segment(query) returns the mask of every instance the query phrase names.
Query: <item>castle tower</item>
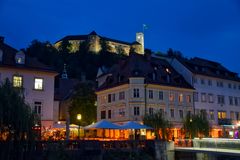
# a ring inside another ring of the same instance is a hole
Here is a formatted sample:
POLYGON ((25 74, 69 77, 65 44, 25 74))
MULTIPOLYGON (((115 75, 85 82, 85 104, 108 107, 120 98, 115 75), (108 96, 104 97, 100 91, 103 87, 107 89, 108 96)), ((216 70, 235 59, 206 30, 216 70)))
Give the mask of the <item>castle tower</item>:
POLYGON ((140 54, 144 54, 144 36, 143 32, 137 32, 136 35, 136 41, 141 44, 141 49, 140 54))
POLYGON ((100 38, 95 31, 93 31, 88 35, 89 47, 89 51, 96 53, 98 53, 101 49, 100 38))

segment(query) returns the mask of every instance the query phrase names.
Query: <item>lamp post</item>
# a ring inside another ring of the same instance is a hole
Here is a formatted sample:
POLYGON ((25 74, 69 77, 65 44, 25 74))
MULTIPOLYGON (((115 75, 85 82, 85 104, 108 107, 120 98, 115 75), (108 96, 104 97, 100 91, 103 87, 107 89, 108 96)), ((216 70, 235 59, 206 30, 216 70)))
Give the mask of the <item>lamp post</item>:
POLYGON ((81 114, 77 114, 77 120, 79 121, 78 130, 78 139, 80 139, 80 122, 82 118, 82 115, 81 114))

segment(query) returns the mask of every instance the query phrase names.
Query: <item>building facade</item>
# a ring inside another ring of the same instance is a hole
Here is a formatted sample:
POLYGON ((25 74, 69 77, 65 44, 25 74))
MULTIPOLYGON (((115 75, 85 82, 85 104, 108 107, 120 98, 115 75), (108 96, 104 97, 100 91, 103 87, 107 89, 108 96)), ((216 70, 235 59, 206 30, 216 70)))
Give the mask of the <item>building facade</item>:
POLYGON ((223 137, 227 136, 232 137, 236 137, 238 133, 237 131, 238 129, 237 125, 239 121, 240 115, 240 79, 236 73, 230 71, 217 62, 215 62, 199 58, 185 59, 187 58, 167 58, 171 64, 185 79, 185 80, 195 88, 194 97, 194 103, 195 113, 198 113, 202 110, 206 111, 212 127, 211 137, 223 137), (227 135, 223 135, 223 130, 222 130, 224 125, 231 126, 231 129, 229 130, 227 135))
POLYGON ((97 120, 106 119, 113 122, 122 123, 129 121, 135 121, 142 122, 143 118, 146 114, 152 114, 158 111, 162 113, 169 120, 173 123, 175 129, 174 132, 174 137, 179 137, 183 119, 188 113, 193 113, 193 95, 194 89, 185 81, 183 77, 176 72, 169 64, 167 61, 153 58, 149 55, 130 54, 127 60, 120 62, 104 73, 99 74, 97 78, 98 82, 97 99, 97 120))
POLYGON ((30 105, 33 112, 38 115, 41 120, 41 126, 46 129, 52 127, 54 123, 54 110, 53 106, 54 100, 54 78, 57 74, 53 69, 41 63, 34 58, 28 57, 25 53, 21 51, 17 51, 17 50, 4 43, 3 37, 0 37, 0 81, 2 82, 8 78, 11 82, 13 86, 17 88, 21 88, 23 91, 26 103, 30 105))
POLYGON ((134 51, 140 54, 143 54, 144 52, 144 37, 143 33, 136 33, 136 41, 132 43, 127 42, 109 38, 102 36, 98 35, 95 31, 92 31, 90 34, 86 35, 75 35, 67 36, 61 39, 54 44, 57 49, 60 47, 63 41, 67 41, 71 44, 70 45, 69 51, 73 53, 78 51, 81 44, 82 43, 86 42, 88 46, 88 50, 91 52, 97 53, 101 51, 102 47, 102 43, 105 43, 106 47, 108 51, 113 53, 129 55, 130 50, 131 48, 135 50, 134 51))

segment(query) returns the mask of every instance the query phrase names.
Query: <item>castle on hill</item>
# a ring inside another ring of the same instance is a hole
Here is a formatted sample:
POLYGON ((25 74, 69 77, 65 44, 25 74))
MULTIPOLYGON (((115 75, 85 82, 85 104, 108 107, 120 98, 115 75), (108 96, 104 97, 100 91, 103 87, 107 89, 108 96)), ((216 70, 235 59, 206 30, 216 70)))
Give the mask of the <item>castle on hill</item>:
POLYGON ((113 39, 98 35, 95 31, 92 31, 92 32, 86 35, 72 35, 66 36, 55 43, 54 46, 58 49, 64 41, 68 41, 66 42, 70 43, 70 52, 73 53, 78 51, 80 46, 83 42, 87 42, 88 46, 88 50, 91 52, 98 53, 100 52, 102 48, 102 44, 101 41, 103 42, 108 46, 106 47, 108 51, 113 53, 129 55, 131 49, 135 50, 133 51, 140 54, 144 54, 144 34, 141 32, 137 32, 136 35, 136 41, 135 41, 131 43, 119 40, 113 39))

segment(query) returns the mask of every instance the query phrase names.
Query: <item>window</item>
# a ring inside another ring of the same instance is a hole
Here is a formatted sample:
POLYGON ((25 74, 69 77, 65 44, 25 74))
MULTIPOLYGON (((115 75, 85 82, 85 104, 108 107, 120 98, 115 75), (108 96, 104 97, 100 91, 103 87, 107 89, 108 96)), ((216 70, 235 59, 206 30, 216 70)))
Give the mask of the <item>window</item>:
POLYGON ((115 94, 112 94, 112 102, 116 101, 115 100, 115 94))
POLYGON ((233 105, 233 97, 231 96, 229 96, 229 105, 233 105))
POLYGON ((183 118, 183 110, 179 110, 179 117, 182 118, 183 118))
POLYGON ((163 91, 159 91, 159 100, 163 100, 163 91))
POLYGON ((153 115, 154 109, 150 107, 149 110, 149 114, 152 115, 153 115))
POLYGON ((169 101, 173 102, 174 100, 174 93, 170 93, 169 96, 169 101))
POLYGON ((34 89, 37 90, 43 90, 43 79, 41 78, 35 78, 34 81, 34 89))
POLYGON ((205 84, 205 80, 203 79, 201 79, 201 84, 204 85, 205 84))
POLYGON ((111 100, 111 94, 108 94, 108 103, 111 103, 112 98, 111 100))
POLYGON ((212 86, 212 80, 208 80, 208 85, 211 86, 212 86))
POLYGON ((206 102, 206 93, 201 93, 201 100, 202 102, 206 102))
POLYGON ((101 119, 106 119, 106 111, 101 111, 101 119))
POLYGON ((218 119, 225 119, 226 117, 226 111, 218 111, 218 119))
POLYGON ((214 102, 213 98, 213 94, 208 94, 209 103, 213 103, 214 102))
POLYGON ((139 89, 135 88, 134 89, 133 97, 135 98, 139 98, 139 89))
POLYGON ((23 87, 23 80, 22 76, 13 76, 13 87, 23 87))
POLYGON ((230 111, 230 117, 233 121, 234 119, 234 112, 232 111, 230 111))
POLYGON ((218 104, 225 104, 224 96, 222 95, 218 95, 218 104))
POLYGON ((108 110, 108 119, 111 119, 112 115, 111 114, 111 110, 108 110))
POLYGON ((159 111, 161 115, 164 115, 164 109, 160 109, 159 111))
POLYGON ((181 104, 183 101, 183 95, 184 94, 180 93, 178 99, 178 100, 181 104))
POLYGON ((233 86, 233 89, 236 89, 237 88, 235 83, 233 86))
POLYGON ((232 88, 232 86, 230 82, 228 85, 228 88, 232 88))
POLYGON ((125 115, 125 108, 120 108, 119 111, 119 115, 120 117, 124 117, 125 115))
POLYGON ((42 102, 37 101, 35 102, 34 103, 34 113, 37 114, 41 114, 42 106, 42 102))
POLYGON ((153 90, 149 90, 149 99, 153 99, 153 90))
POLYGON ((187 95, 186 97, 186 101, 187 103, 191 103, 191 95, 187 95))
POLYGON ((223 87, 223 82, 221 81, 217 81, 217 87, 223 87))
POLYGON ((234 97, 234 100, 235 106, 238 106, 238 98, 236 97, 234 97))
POLYGON ((193 83, 197 83, 196 84, 198 83, 198 79, 195 77, 193 77, 193 83))
POLYGON ((134 115, 136 116, 140 115, 140 110, 139 112, 140 108, 138 107, 134 107, 134 115))
POLYGON ((119 92, 119 100, 124 100, 125 98, 125 92, 123 91, 124 92, 119 92))
POLYGON ((194 92, 194 101, 196 102, 200 101, 198 99, 198 92, 194 92))
POLYGON ((235 112, 236 121, 237 120, 239 120, 239 112, 235 112))
POLYGON ((170 112, 171 118, 174 118, 174 109, 170 109, 170 112))
POLYGON ((210 120, 214 120, 214 110, 210 110, 209 112, 209 116, 210 120))

